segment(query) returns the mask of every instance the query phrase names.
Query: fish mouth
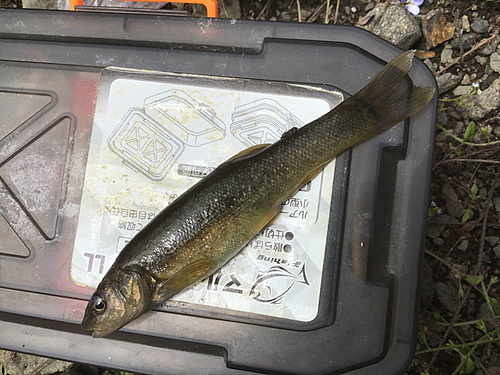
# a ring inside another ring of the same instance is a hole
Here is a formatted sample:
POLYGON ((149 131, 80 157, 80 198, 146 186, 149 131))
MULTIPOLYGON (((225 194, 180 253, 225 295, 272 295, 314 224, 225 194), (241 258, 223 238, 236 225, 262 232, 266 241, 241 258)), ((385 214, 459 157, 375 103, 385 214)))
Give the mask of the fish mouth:
POLYGON ((111 333, 115 331, 115 329, 97 329, 99 330, 94 330, 93 334, 92 332, 92 337, 95 338, 100 338, 110 334, 111 333))

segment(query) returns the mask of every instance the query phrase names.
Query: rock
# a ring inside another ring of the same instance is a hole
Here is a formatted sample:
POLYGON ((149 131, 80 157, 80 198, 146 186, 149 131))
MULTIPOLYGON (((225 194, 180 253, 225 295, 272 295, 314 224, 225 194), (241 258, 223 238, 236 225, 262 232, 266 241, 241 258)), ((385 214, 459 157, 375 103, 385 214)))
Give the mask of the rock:
POLYGON ((493 203, 495 207, 496 212, 499 213, 500 213, 500 196, 495 196, 493 199, 493 203))
POLYGON ((453 111, 449 113, 448 112, 448 116, 449 116, 456 120, 461 120, 462 118, 462 117, 458 112, 454 111, 453 111))
POLYGON ((485 241, 493 247, 494 246, 500 241, 500 238, 496 236, 486 236, 485 239, 485 241))
POLYGON ((500 53, 496 52, 494 53, 492 53, 490 57, 490 63, 491 69, 498 73, 500 73, 500 53))
POLYGON ((467 31, 465 32, 470 32, 470 23, 467 15, 463 15, 461 19, 461 26, 462 30, 467 31))
POLYGON ((461 82, 459 83, 462 85, 466 85, 466 86, 470 84, 471 80, 470 81, 470 76, 467 74, 465 74, 461 82))
POLYGON ((423 61, 426 66, 428 67, 431 72, 434 72, 436 68, 433 64, 430 59, 426 59, 423 61))
POLYGON ((441 58, 440 60, 441 64, 446 65, 452 62, 453 60, 453 56, 452 58, 453 53, 453 49, 452 49, 451 45, 446 45, 441 54, 441 58))
POLYGON ((460 121, 457 121, 455 125, 454 130, 455 134, 458 135, 462 134, 464 132, 465 126, 464 122, 460 121))
POLYGON ((445 225, 437 225, 429 224, 427 228, 427 236, 432 239, 435 239, 439 237, 441 233, 441 232, 445 227, 445 225))
POLYGON ((482 91, 481 95, 474 95, 469 98, 471 102, 471 106, 463 105, 460 109, 465 115, 473 120, 478 120, 484 117, 488 112, 497 110, 500 105, 500 78, 497 78, 488 88, 482 91))
POLYGON ((461 79, 460 76, 451 74, 452 73, 444 73, 436 78, 436 79, 438 86, 439 94, 441 94, 455 88, 459 83, 461 79))
MULTIPOLYGON (((491 318, 493 315, 489 308, 488 304, 485 302, 480 305, 476 315, 477 320, 478 319, 487 318, 491 318)), ((493 325, 487 320, 485 320, 486 329, 489 331, 494 329, 493 325)))
POLYGON ((456 96, 460 96, 470 94, 472 90, 471 86, 458 86, 453 90, 453 94, 456 96))
MULTIPOLYGON (((495 48, 493 46, 491 42, 490 42, 488 43, 487 43, 482 47, 479 49, 479 53, 484 56, 488 56, 492 54, 495 48)), ((482 42, 487 39, 485 38, 486 39, 482 39, 480 42, 482 42)))
POLYGON ((440 247, 440 246, 444 245, 445 242, 444 239, 438 237, 433 240, 433 244, 440 247))
POLYGON ((422 19, 422 32, 426 41, 426 46, 428 50, 454 37, 455 28, 453 24, 447 22, 443 15, 443 11, 440 7, 440 9, 429 12, 422 19))
POLYGON ((478 56, 475 57, 475 60, 481 65, 485 65, 487 62, 487 57, 478 55, 478 56))
POLYGON ((464 33, 458 40, 454 39, 451 44, 455 49, 461 49, 466 50, 471 48, 476 42, 477 35, 474 33, 464 33))
POLYGON ((365 8, 365 11, 369 11, 373 9, 375 6, 374 2, 371 2, 367 4, 365 8))
POLYGON ((438 298, 442 304, 446 309, 452 313, 455 313, 458 308, 460 302, 458 297, 458 293, 457 289, 453 286, 449 284, 443 282, 439 282, 435 284, 435 291, 438 298))
MULTIPOLYGON (((421 32, 418 24, 413 15, 412 15, 404 8, 398 5, 389 5, 373 28, 371 32, 399 47, 404 50, 409 49, 421 36, 421 32)), ((372 12, 378 8, 376 6, 371 12, 372 12)))
POLYGON ((473 31, 477 33, 487 33, 489 25, 487 20, 482 19, 475 19, 471 24, 470 26, 473 31))
POLYGON ((462 241, 461 242, 457 247, 458 249, 462 251, 466 251, 468 247, 469 242, 466 239, 462 241))
POLYGON ((446 210, 448 214, 452 216, 457 218, 462 216, 464 209, 458 198, 458 197, 453 188, 450 184, 444 184, 442 190, 443 197, 445 198, 446 204, 446 210))
POLYGON ((500 244, 498 247, 497 245, 494 249, 493 247, 493 251, 495 255, 499 260, 500 258, 500 244))
POLYGON ((424 260, 423 268, 422 272, 421 293, 421 297, 422 301, 430 303, 432 300, 434 295, 435 285, 433 279, 433 272, 431 268, 426 260, 424 260))

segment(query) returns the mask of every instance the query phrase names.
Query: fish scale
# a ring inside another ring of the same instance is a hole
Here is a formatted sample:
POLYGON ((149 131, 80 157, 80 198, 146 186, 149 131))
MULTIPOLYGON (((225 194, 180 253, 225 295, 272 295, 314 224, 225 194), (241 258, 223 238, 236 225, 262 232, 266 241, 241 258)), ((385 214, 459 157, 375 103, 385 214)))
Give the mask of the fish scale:
POLYGON ((207 176, 189 189, 163 210, 125 246, 98 286, 88 304, 82 324, 83 328, 94 331, 93 337, 102 337, 120 328, 129 322, 167 300, 190 285, 210 275, 232 258, 279 212, 282 202, 289 198, 303 185, 320 172, 327 163, 343 151, 384 131, 422 109, 434 95, 434 88, 414 87, 408 73, 414 53, 410 51, 399 56, 382 69, 367 86, 326 114, 299 129, 290 130, 274 144, 254 146, 223 163, 207 176))

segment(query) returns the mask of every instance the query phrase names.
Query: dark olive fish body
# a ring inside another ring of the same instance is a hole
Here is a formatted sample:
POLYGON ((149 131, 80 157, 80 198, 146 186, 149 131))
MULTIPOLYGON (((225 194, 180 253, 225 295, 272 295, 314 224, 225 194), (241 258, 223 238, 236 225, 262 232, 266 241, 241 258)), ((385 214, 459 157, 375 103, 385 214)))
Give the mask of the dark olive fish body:
POLYGON ((255 146, 242 152, 219 166, 210 174, 179 197, 160 213, 126 245, 97 288, 88 305, 82 325, 85 329, 94 330, 94 337, 100 337, 112 332, 196 282, 210 275, 238 253, 280 210, 281 204, 318 173, 332 159, 345 150, 386 130, 424 107, 433 95, 433 88, 414 87, 408 73, 414 53, 408 52, 399 56, 383 69, 368 86, 323 116, 299 129, 291 129, 275 144, 255 146))

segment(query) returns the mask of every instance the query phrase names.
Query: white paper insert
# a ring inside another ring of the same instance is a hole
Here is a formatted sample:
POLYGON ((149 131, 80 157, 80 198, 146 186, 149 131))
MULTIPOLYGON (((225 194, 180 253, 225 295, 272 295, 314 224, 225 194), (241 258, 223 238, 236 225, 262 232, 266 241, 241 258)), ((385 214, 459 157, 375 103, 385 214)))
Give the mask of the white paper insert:
MULTIPOLYGON (((174 79, 155 82, 138 74, 136 78, 128 74, 101 83, 91 140, 72 263, 71 274, 75 283, 96 287, 124 245, 162 209, 180 194, 228 158, 251 145, 275 141, 289 128, 306 124, 330 110, 330 104, 322 98, 299 96, 225 88, 208 88, 194 84, 176 83, 174 79)), ((286 202, 277 218, 258 235, 232 260, 212 276, 175 296, 174 300, 301 321, 312 321, 317 315, 335 164, 334 160, 317 177, 286 202)))

